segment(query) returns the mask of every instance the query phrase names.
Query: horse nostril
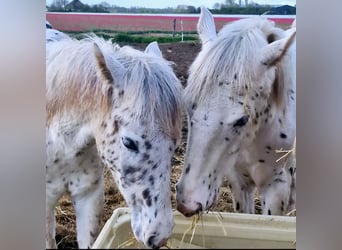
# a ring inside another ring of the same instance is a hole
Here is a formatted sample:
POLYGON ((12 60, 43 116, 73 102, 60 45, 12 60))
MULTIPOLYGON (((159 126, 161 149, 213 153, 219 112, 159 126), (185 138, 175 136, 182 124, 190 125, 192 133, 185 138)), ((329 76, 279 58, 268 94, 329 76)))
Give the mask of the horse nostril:
POLYGON ((236 121, 233 126, 234 127, 241 127, 246 125, 249 119, 249 115, 245 115, 243 116, 236 121))
POLYGON ((202 205, 202 204, 198 202, 197 205, 198 203, 198 209, 197 207, 196 213, 198 213, 202 211, 203 210, 202 205))
POLYGON ((155 236, 153 235, 149 237, 147 242, 149 246, 152 246, 150 247, 155 248, 154 245, 153 240, 154 242, 155 236))

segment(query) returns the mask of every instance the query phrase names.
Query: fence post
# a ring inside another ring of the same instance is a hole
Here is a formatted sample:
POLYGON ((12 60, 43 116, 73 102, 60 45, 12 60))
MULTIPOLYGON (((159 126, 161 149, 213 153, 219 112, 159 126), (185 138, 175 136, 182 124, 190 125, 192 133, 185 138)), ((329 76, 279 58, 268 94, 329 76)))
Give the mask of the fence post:
POLYGON ((181 40, 183 43, 183 20, 181 20, 181 40))
POLYGON ((176 31, 176 19, 174 19, 173 22, 173 37, 175 37, 176 31))

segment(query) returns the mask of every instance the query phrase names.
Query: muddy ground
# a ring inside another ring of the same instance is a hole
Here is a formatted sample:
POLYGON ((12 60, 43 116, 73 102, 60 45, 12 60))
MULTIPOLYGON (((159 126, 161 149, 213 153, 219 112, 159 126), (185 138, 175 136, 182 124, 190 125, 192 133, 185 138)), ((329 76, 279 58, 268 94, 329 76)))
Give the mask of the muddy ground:
MULTIPOLYGON (((56 236, 56 240, 59 248, 77 248, 75 225, 76 225, 74 209, 72 203, 68 194, 65 194, 60 200, 56 208, 56 217, 57 221, 56 236)), ((200 49, 200 44, 193 42, 183 42, 185 43, 158 44, 164 56, 167 60, 174 62, 173 68, 184 87, 185 85, 188 74, 187 74, 189 66, 194 60, 200 49)), ((121 195, 115 186, 113 179, 110 172, 105 169, 105 196, 104 213, 101 224, 101 229, 117 207, 124 207, 126 204, 121 195)), ((173 208, 175 208, 175 185, 180 175, 184 159, 184 155, 186 144, 186 138, 187 130, 186 121, 184 121, 182 133, 182 139, 176 150, 176 152, 172 160, 172 174, 171 178, 172 204, 173 208)), ((220 196, 218 206, 213 210, 223 212, 233 212, 231 197, 228 187, 222 187, 220 191, 220 196)), ((148 44, 132 44, 130 45, 142 51, 148 44)), ((256 209, 257 213, 260 213, 259 201, 256 198, 256 209)))

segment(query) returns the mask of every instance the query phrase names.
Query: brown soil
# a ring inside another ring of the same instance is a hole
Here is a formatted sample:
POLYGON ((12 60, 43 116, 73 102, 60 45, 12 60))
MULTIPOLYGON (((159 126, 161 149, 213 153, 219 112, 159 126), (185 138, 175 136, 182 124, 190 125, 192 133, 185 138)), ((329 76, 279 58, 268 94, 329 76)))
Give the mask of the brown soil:
MULTIPOLYGON (((57 227, 56 230, 56 240, 59 248, 77 248, 76 233, 75 229, 76 225, 74 209, 69 195, 65 194, 61 199, 57 205, 56 212, 57 227)), ((187 74, 189 66, 194 60, 200 49, 200 43, 183 43, 159 44, 159 46, 162 51, 164 58, 175 63, 173 66, 175 73, 185 87, 188 74, 187 74)), ((101 224, 101 229, 112 214, 115 209, 119 207, 125 207, 126 203, 115 185, 111 174, 106 168, 105 173, 105 196, 104 213, 101 224)), ((182 167, 184 160, 184 155, 186 144, 186 138, 187 130, 186 121, 185 118, 182 133, 182 139, 172 160, 172 173, 171 177, 172 205, 175 209, 175 185, 181 173, 182 167)), ((213 210, 223 212, 233 212, 231 196, 229 189, 225 185, 221 189, 221 195, 217 207, 213 210)), ((146 44, 133 44, 132 46, 141 50, 145 49, 146 44)), ((260 213, 260 205, 258 200, 256 198, 256 209, 257 213, 260 213)))

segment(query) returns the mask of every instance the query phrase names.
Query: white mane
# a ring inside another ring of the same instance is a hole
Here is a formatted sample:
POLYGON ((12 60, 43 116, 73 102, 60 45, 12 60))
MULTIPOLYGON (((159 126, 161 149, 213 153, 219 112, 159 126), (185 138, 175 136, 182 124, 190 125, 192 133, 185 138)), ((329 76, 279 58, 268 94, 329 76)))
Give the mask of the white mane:
MULTIPOLYGON (((221 83, 230 85, 235 96, 244 95, 244 89, 253 89, 257 91, 256 86, 251 85, 257 73, 254 69, 256 68, 254 64, 256 60, 252 60, 258 56, 258 50, 267 44, 267 37, 271 35, 278 39, 283 37, 280 29, 275 28, 274 23, 261 16, 252 18, 243 19, 227 25, 222 28, 217 37, 211 44, 204 46, 189 70, 189 76, 188 85, 185 90, 185 99, 190 98, 195 102, 200 102, 209 97, 209 93, 217 87, 215 83, 221 83), (242 83, 247 83, 248 85, 242 86, 242 83), (262 40, 263 44, 259 44, 262 40)), ((282 67, 277 67, 279 86, 281 87, 284 81, 282 72, 282 67)), ((283 93, 278 94, 277 98, 283 98, 283 93)))
POLYGON ((179 131, 172 131, 172 128, 176 127, 180 129, 181 109, 181 101, 179 97, 181 89, 180 83, 174 74, 168 62, 162 58, 139 51, 127 46, 121 48, 117 45, 113 45, 111 42, 95 36, 90 36, 79 41, 75 40, 66 40, 50 44, 47 48, 47 104, 48 114, 53 115, 54 112, 65 110, 65 108, 76 107, 83 110, 109 110, 99 106, 107 105, 112 106, 112 102, 104 93, 109 84, 104 84, 96 69, 96 64, 93 47, 95 43, 99 46, 105 57, 111 71, 115 71, 115 69, 111 69, 111 62, 114 60, 118 61, 124 68, 125 72, 119 72, 123 74, 113 81, 118 84, 128 98, 126 105, 134 108, 135 117, 140 119, 142 115, 148 120, 155 119, 174 136, 179 131))

